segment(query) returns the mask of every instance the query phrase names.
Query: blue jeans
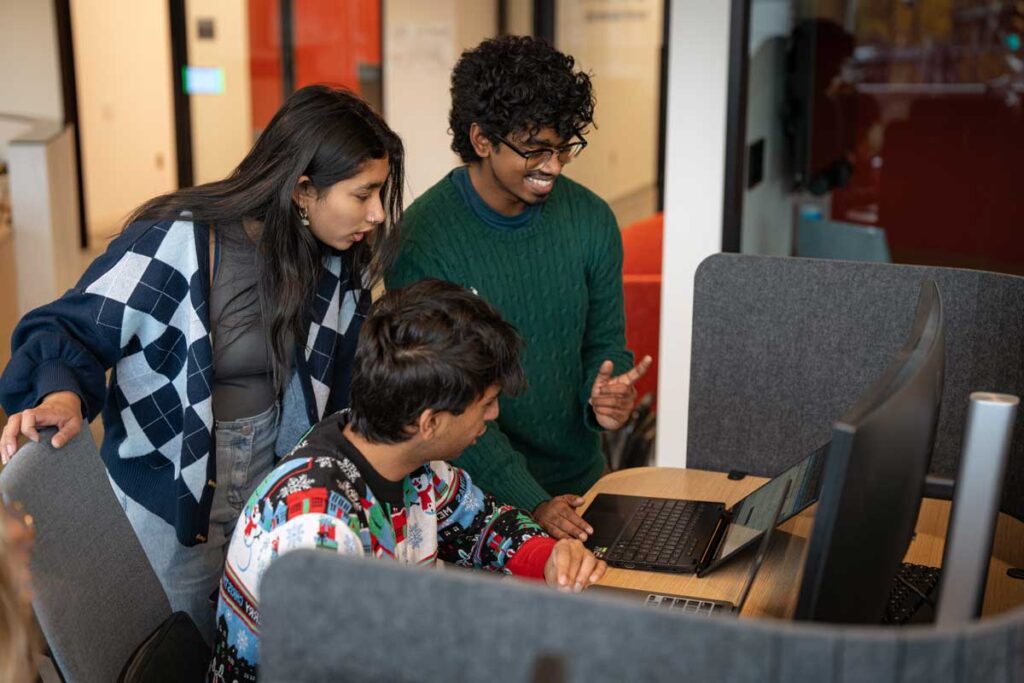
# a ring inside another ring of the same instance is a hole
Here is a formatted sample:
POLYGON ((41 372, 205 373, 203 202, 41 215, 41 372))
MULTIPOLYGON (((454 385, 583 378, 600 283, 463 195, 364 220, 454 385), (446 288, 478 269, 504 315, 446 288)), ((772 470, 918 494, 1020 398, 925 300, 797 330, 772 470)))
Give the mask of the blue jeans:
POLYGON ((216 421, 214 430, 216 449, 217 483, 212 504, 207 542, 194 546, 182 546, 178 541, 173 526, 147 510, 129 497, 111 480, 112 485, 168 597, 172 610, 188 612, 208 642, 212 642, 215 629, 216 594, 223 571, 228 544, 243 507, 251 493, 273 468, 275 443, 280 425, 280 406, 276 403, 262 413, 252 417, 229 421, 216 421))

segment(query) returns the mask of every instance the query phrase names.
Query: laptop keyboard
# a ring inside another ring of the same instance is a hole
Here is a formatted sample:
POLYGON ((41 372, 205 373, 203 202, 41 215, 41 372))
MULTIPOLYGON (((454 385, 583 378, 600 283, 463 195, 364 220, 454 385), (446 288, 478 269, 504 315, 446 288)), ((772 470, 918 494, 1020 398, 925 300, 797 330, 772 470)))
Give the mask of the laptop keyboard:
POLYGON ((606 559, 611 562, 636 563, 671 566, 682 564, 686 565, 694 555, 699 538, 694 532, 701 515, 702 508, 691 501, 668 499, 650 499, 644 501, 637 509, 626 530, 607 554, 606 559))
POLYGON ((676 611, 698 615, 707 615, 728 611, 732 607, 724 603, 693 598, 686 598, 655 594, 649 594, 644 602, 646 606, 658 608, 664 610, 676 611))

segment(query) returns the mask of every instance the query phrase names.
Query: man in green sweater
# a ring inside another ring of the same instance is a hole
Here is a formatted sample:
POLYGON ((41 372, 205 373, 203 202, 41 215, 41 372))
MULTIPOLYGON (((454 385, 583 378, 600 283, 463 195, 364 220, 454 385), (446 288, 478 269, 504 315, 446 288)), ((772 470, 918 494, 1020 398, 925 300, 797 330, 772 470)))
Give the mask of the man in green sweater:
POLYGON ((561 174, 563 167, 584 150, 586 129, 593 123, 594 101, 589 75, 574 69, 574 59, 531 37, 508 37, 487 41, 463 53, 452 74, 450 123, 453 149, 465 161, 420 197, 407 210, 403 224, 405 234, 399 259, 385 280, 389 289, 427 278, 441 278, 472 289, 498 309, 527 341, 522 363, 530 386, 522 396, 504 400, 499 420, 457 462, 485 489, 503 501, 528 510, 555 538, 575 537, 584 540, 593 531, 576 512, 584 493, 606 470, 597 433, 621 428, 630 415, 637 393, 633 385, 651 364, 647 357, 634 367, 632 354, 625 349, 622 280, 622 245, 617 223, 608 205, 595 194, 561 174))

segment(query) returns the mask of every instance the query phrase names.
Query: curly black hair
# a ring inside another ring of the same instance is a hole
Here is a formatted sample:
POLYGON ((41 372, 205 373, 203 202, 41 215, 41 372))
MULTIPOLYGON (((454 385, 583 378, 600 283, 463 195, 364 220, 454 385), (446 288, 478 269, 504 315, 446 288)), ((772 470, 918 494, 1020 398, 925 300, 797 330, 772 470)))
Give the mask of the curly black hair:
POLYGON ((574 69, 575 59, 559 52, 544 40, 527 36, 508 36, 486 40, 476 47, 463 52, 452 73, 451 86, 452 106, 449 117, 450 131, 453 136, 451 148, 467 163, 478 160, 469 135, 471 123, 477 123, 494 142, 512 132, 527 132, 532 135, 545 128, 553 128, 560 138, 567 141, 577 135, 582 136, 593 122, 595 101, 590 77, 587 73, 574 69))

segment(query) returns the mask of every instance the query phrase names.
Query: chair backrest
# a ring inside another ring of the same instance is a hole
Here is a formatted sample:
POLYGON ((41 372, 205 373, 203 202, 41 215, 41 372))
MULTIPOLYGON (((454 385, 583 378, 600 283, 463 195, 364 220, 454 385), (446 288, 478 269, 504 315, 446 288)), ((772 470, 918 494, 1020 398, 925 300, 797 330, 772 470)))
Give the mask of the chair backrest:
POLYGON ((658 372, 661 290, 661 277, 663 226, 663 215, 659 213, 631 224, 622 230, 623 252, 623 281, 627 347, 634 352, 637 360, 649 354, 654 361, 647 373, 637 384, 638 395, 643 396, 649 393, 656 397, 658 372))
POLYGON ((82 433, 58 451, 48 444, 54 430, 44 431, 39 443, 28 442, 0 473, 0 491, 12 500, 20 502, 35 521, 36 535, 31 566, 35 614, 66 681, 114 681, 136 647, 172 613, 169 602, 109 482, 106 472, 89 429, 83 429, 82 433))
POLYGON ((984 683, 1017 680, 1024 674, 1024 610, 958 629, 910 627, 898 629, 837 627, 762 620, 697 617, 671 614, 595 596, 563 594, 521 581, 496 579, 468 571, 413 568, 376 560, 341 556, 312 550, 289 553, 272 562, 261 584, 261 681, 359 680, 364 681, 539 680, 540 663, 563 673, 565 681, 691 681, 847 683, 853 681, 984 683))
MULTIPOLYGON (((901 346, 910 326, 922 279, 933 279, 939 286, 945 313, 947 356, 944 394, 931 466, 932 474, 955 478, 969 400, 973 390, 1024 395, 1024 277, 969 270, 860 262, 718 254, 703 261, 695 276, 687 462, 688 466, 723 471, 734 468, 774 476, 829 439, 829 427, 882 372, 901 346)), ((1006 473, 1002 510, 1024 521, 1024 419, 1019 414, 1006 473)))
POLYGON ((892 262, 884 229, 877 227, 859 225, 828 220, 806 218, 802 217, 798 222, 798 230, 796 255, 803 257, 878 262, 892 262))

